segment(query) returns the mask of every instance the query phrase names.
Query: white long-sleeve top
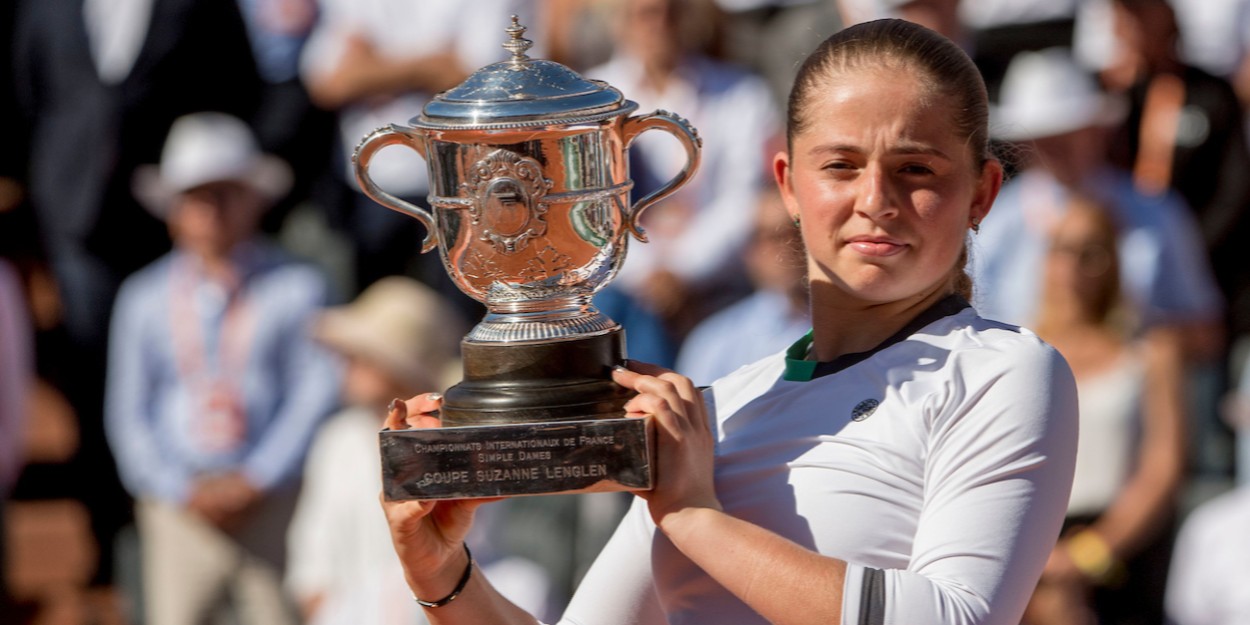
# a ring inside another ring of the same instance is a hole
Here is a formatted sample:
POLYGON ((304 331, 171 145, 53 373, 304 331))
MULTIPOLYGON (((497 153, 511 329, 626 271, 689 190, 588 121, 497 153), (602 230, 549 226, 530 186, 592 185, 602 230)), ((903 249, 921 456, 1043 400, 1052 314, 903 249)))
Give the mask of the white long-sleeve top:
MULTIPOLYGON (((796 363, 780 353, 741 369, 715 383, 707 394, 716 434, 716 489, 725 511, 814 550, 849 562, 843 594, 843 625, 942 623, 948 625, 1017 625, 1058 533, 1068 501, 1076 453, 1077 411, 1075 382, 1063 358, 1029 331, 979 318, 971 308, 963 308, 840 370, 805 381, 787 381, 784 374, 796 363)), ((561 625, 687 624, 754 625, 766 622, 685 557, 653 526, 643 501, 638 500, 582 583, 561 625)), ((805 347, 802 341, 788 352, 795 359, 805 347)))

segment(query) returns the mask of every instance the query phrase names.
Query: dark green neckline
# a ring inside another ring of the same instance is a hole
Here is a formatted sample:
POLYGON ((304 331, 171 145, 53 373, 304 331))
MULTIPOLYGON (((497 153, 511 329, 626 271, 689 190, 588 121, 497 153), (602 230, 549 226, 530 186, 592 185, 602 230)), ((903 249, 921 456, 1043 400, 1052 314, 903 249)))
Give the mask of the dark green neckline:
POLYGON ((918 315, 904 327, 871 350, 843 355, 830 361, 825 362, 806 359, 813 340, 813 335, 811 330, 788 348, 785 354, 785 368, 783 379, 787 381, 803 382, 839 372, 863 361, 883 350, 908 338, 926 326, 938 320, 958 313, 970 305, 962 296, 952 294, 940 300, 918 315))

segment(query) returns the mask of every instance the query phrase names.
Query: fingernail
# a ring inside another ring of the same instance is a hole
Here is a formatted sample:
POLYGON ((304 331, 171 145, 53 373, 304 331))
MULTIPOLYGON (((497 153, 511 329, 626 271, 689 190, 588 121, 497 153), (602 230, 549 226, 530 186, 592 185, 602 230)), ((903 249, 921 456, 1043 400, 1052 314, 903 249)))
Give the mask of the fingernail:
POLYGON ((616 365, 612 368, 616 371, 630 371, 623 365, 616 365))
POLYGON ((394 412, 398 410, 402 412, 405 417, 406 415, 407 409, 405 401, 399 398, 394 398, 388 406, 388 412, 394 412))
POLYGON ((433 401, 441 401, 443 398, 443 394, 435 392, 433 393, 427 393, 426 396, 428 400, 433 401))

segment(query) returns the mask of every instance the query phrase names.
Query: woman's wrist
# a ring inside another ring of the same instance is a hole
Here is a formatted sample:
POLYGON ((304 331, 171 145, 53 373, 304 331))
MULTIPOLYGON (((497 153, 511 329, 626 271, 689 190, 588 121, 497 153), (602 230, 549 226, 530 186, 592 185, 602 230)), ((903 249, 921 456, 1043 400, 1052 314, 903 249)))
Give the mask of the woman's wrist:
POLYGON ((701 526, 706 528, 705 524, 710 515, 720 515, 723 511, 718 501, 714 501, 709 504, 698 506, 688 506, 654 517, 658 529, 671 539, 690 531, 697 531, 701 526))
POLYGON ((464 546, 464 551, 467 558, 467 562, 460 577, 455 586, 450 592, 436 599, 424 599, 414 594, 414 598, 419 605, 424 608, 439 608, 449 604, 460 596, 464 591, 473 573, 474 562, 467 543, 464 546))
POLYGON ((471 557, 466 546, 456 547, 453 557, 448 557, 442 564, 435 568, 405 566, 406 578, 410 589, 414 597, 432 601, 440 599, 453 593, 467 570, 471 567, 471 557))

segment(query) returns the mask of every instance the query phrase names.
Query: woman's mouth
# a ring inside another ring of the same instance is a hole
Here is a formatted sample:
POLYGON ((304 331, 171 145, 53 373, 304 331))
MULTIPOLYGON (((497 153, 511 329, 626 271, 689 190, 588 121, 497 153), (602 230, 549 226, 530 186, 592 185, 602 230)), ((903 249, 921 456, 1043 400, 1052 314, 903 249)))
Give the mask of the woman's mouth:
POLYGON ((847 245, 856 251, 866 256, 883 257, 895 255, 903 251, 908 246, 901 241, 887 237, 867 236, 859 236, 848 239, 847 245))

